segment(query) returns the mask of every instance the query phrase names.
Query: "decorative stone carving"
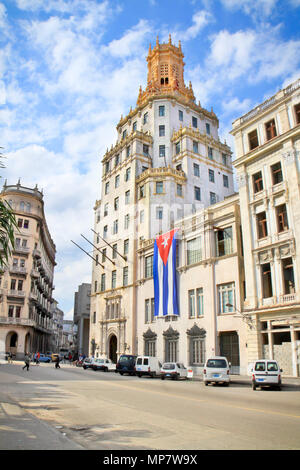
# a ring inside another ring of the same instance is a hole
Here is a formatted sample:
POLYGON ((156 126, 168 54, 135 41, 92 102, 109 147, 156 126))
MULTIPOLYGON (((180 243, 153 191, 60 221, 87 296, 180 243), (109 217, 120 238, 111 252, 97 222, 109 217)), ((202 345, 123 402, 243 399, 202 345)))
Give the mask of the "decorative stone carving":
POLYGON ((147 340, 152 340, 157 338, 157 334, 154 332, 149 328, 148 329, 143 335, 144 339, 147 340))
POLYGON ((202 328, 198 328, 200 327, 195 323, 194 323, 193 327, 187 330, 186 332, 188 336, 193 337, 199 337, 203 338, 206 337, 206 330, 202 328))
POLYGON ((167 339, 178 339, 179 337, 179 333, 178 331, 173 329, 171 325, 170 324, 169 329, 163 332, 163 336, 167 339))

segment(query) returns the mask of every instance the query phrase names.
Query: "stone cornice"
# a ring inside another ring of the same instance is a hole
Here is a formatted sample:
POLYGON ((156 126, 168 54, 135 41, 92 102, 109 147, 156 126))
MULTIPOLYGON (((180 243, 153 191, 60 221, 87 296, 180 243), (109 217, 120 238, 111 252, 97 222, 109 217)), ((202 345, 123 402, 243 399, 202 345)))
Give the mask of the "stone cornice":
POLYGON ((136 130, 127 136, 123 139, 118 142, 117 142, 115 146, 112 145, 110 150, 107 149, 107 150, 102 160, 103 163, 107 161, 113 156, 119 152, 120 152, 125 148, 132 143, 134 139, 137 139, 143 142, 145 142, 152 145, 153 139, 149 132, 138 131, 136 130))
POLYGON ((202 133, 197 129, 193 129, 190 124, 190 127, 180 127, 179 131, 174 131, 170 141, 174 143, 185 136, 191 137, 192 139, 196 139, 205 145, 210 145, 215 148, 218 148, 220 151, 231 155, 232 153, 230 148, 227 144, 213 138, 213 137, 206 134, 202 133))
POLYGON ((150 178, 164 178, 169 177, 174 178, 180 182, 180 183, 184 183, 187 179, 184 172, 183 171, 174 169, 169 166, 167 167, 149 168, 136 178, 136 183, 138 184, 150 178))

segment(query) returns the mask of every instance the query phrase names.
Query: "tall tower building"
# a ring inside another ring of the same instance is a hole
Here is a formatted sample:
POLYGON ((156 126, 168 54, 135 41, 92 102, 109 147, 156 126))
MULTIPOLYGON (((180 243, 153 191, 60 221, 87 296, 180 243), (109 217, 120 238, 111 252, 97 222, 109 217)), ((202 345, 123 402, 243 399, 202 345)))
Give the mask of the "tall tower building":
POLYGON ((117 125, 117 141, 105 154, 102 161, 102 184, 101 199, 95 204, 95 245, 91 300, 90 352, 97 355, 106 355, 115 360, 120 353, 136 352, 136 328, 139 306, 136 299, 137 280, 145 277, 138 272, 137 251, 140 241, 154 238, 161 233, 169 231, 174 225, 175 221, 222 200, 234 192, 230 147, 220 141, 218 134, 218 119, 213 110, 209 111, 197 104, 191 82, 187 87, 184 81, 184 56, 180 44, 176 47, 169 36, 169 42, 160 44, 158 38, 154 47, 150 45, 147 59, 148 67, 147 85, 145 91, 140 87, 136 105, 117 125))
POLYGON ((0 198, 7 201, 13 209, 18 227, 15 231, 15 246, 7 267, 0 275, 0 293, 1 297, 0 308, 0 349, 10 352, 18 358, 23 358, 26 352, 45 352, 50 350, 52 346, 52 307, 54 300, 52 295, 54 287, 53 282, 56 248, 48 229, 45 217, 43 195, 36 187, 32 189, 22 186, 19 181, 17 185, 4 185, 0 198))

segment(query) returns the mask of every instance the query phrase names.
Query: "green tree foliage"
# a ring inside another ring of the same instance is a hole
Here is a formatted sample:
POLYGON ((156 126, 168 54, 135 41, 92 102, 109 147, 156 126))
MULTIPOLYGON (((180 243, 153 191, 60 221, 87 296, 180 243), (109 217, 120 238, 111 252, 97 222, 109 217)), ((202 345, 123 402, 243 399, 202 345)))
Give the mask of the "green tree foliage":
MULTIPOLYGON (((17 229, 17 224, 13 210, 7 201, 3 200, 0 200, 0 269, 2 269, 6 266, 10 256, 11 252, 14 247, 14 231, 16 227, 17 229)), ((0 161, 0 168, 3 168, 4 166, 2 161, 0 161)), ((4 157, 2 155, 0 152, 0 159, 4 157)))

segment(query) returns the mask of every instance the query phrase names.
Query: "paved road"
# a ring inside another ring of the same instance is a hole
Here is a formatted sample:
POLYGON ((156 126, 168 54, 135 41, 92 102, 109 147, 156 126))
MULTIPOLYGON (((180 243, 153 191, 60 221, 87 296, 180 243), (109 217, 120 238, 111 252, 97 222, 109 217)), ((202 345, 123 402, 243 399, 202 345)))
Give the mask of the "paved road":
POLYGON ((148 449, 200 450, 266 449, 300 449, 300 392, 298 386, 284 386, 281 392, 272 390, 252 391, 250 385, 237 381, 229 387, 215 386, 205 387, 201 381, 163 381, 156 379, 123 376, 113 373, 96 372, 66 365, 57 371, 52 363, 31 367, 29 371, 22 371, 21 364, 6 365, 0 366, 0 449, 84 449, 111 450, 124 449, 129 450, 148 449))

